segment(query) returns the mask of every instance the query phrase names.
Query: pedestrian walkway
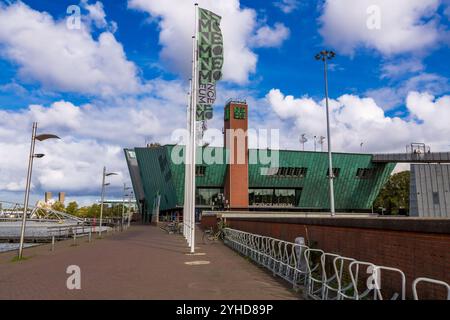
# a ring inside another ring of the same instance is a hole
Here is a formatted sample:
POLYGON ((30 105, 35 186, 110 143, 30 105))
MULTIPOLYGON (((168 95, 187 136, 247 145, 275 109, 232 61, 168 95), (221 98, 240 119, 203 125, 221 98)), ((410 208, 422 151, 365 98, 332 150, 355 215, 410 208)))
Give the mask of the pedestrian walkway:
POLYGON ((88 244, 85 239, 79 239, 76 247, 72 241, 57 243, 55 251, 51 252, 48 245, 25 249, 25 256, 30 258, 20 262, 10 262, 16 253, 14 252, 0 254, 0 299, 231 299, 299 299, 300 295, 292 291, 286 284, 234 252, 221 243, 205 244, 201 243, 201 236, 197 237, 198 252, 205 255, 188 255, 188 248, 183 237, 178 235, 170 235, 155 226, 134 226, 126 232, 118 232, 88 244), (66 281, 69 276, 65 271, 69 265, 78 265, 81 269, 81 290, 67 290, 66 281))

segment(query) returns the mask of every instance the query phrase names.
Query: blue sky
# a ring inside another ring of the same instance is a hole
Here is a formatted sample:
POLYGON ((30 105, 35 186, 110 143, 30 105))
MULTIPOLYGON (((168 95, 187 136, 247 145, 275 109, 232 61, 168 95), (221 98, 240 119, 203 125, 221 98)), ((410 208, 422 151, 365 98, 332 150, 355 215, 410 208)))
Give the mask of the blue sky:
MULTIPOLYGON (((172 131, 183 126, 190 55, 190 29, 193 24, 193 0, 118 0, 110 1, 36 0, 10 1, 0 0, 0 118, 3 124, 0 130, 0 145, 7 155, 0 163, 0 196, 21 197, 30 122, 37 119, 42 130, 57 131, 65 141, 40 146, 50 154, 35 171, 34 190, 37 198, 45 189, 56 192, 70 184, 68 192, 78 199, 94 199, 98 192, 95 177, 104 164, 121 174, 110 193, 117 196, 122 182, 129 181, 121 148, 143 145, 147 141, 169 142, 172 131), (70 30, 66 27, 67 9, 72 4, 81 8, 82 30, 70 30)), ((413 141, 423 141, 436 150, 448 149, 450 109, 449 87, 450 65, 446 60, 450 52, 450 9, 448 0, 400 0, 395 2, 384 0, 346 0, 324 1, 286 0, 261 1, 249 0, 199 0, 200 5, 221 15, 225 46, 224 78, 219 87, 215 116, 208 127, 221 129, 223 102, 228 98, 246 98, 250 104, 251 125, 256 128, 275 128, 281 131, 281 147, 299 149, 298 137, 302 132, 309 136, 325 134, 323 102, 323 72, 321 63, 314 60, 314 55, 324 48, 335 50, 338 56, 330 64, 330 96, 332 101, 334 144, 337 151, 361 151, 360 144, 364 142, 363 152, 402 151, 405 145, 413 141)))

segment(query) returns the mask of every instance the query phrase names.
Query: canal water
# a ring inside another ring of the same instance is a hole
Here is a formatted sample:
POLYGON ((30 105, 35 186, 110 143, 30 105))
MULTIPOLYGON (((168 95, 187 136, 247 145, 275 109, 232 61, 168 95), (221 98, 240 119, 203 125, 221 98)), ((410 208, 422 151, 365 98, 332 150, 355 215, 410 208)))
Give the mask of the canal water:
MULTIPOLYGON (((53 235, 57 235, 57 229, 52 233, 49 232, 49 227, 55 228, 62 227, 77 226, 72 222, 61 223, 55 222, 44 222, 28 221, 26 225, 25 234, 25 238, 32 238, 47 237, 53 235)), ((21 222, 0 222, 0 238, 20 238, 21 222)), ((19 249, 17 243, 0 243, 0 252, 2 252, 19 249)), ((99 232, 99 227, 93 227, 85 226, 85 232, 89 232, 90 228, 92 232, 99 232)), ((25 243, 26 247, 34 246, 40 244, 26 244, 25 243)), ((102 227, 102 231, 106 231, 110 227, 102 227)))

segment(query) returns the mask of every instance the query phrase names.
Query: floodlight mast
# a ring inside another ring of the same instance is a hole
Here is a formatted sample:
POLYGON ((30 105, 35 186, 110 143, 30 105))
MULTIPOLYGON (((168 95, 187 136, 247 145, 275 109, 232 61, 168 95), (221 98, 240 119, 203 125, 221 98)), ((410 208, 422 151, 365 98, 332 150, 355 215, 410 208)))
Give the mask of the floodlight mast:
POLYGON ((328 66, 328 61, 332 59, 336 56, 335 52, 331 51, 323 50, 315 56, 316 60, 323 61, 324 65, 325 90, 326 108, 327 132, 328 153, 329 163, 329 173, 330 195, 330 210, 331 216, 335 216, 336 212, 335 211, 334 188, 334 182, 333 184, 334 177, 332 160, 331 143, 330 117, 329 112, 328 84, 328 76, 327 72, 328 66))

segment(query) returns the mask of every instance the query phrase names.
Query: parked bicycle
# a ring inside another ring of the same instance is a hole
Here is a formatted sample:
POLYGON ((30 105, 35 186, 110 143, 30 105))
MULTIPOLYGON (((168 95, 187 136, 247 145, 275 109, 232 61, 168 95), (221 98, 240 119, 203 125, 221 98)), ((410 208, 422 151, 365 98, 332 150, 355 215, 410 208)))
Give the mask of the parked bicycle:
POLYGON ((202 240, 204 244, 207 244, 219 241, 220 240, 224 240, 224 230, 226 227, 225 223, 221 219, 217 224, 217 231, 215 231, 213 227, 206 229, 203 233, 202 240))
POLYGON ((160 228, 164 230, 170 234, 181 234, 182 232, 182 223, 178 222, 168 222, 170 223, 166 223, 160 226, 160 228))

